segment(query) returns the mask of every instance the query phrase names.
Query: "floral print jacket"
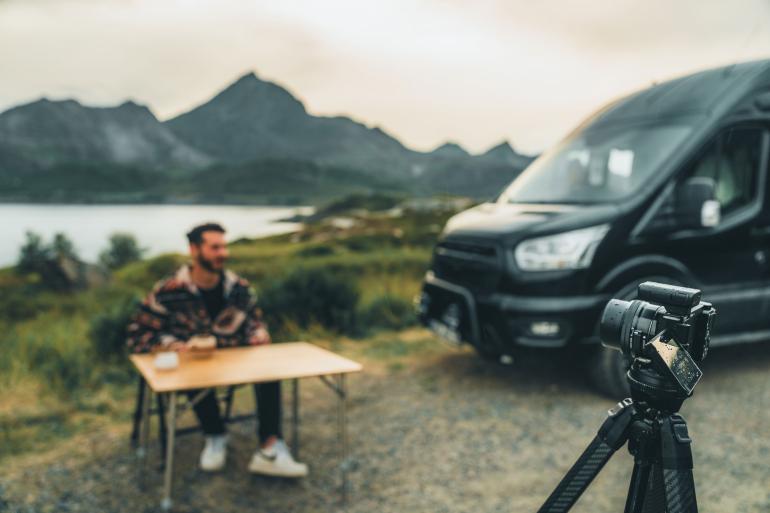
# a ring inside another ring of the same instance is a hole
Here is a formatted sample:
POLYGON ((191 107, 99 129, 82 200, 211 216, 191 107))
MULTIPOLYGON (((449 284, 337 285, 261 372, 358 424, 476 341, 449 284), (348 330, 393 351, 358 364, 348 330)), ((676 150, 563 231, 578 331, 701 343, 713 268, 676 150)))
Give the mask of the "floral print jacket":
POLYGON ((250 290, 248 282, 227 269, 223 274, 224 307, 214 320, 210 319, 202 298, 191 278, 189 264, 178 269, 170 278, 159 281, 141 304, 129 323, 127 330, 127 344, 131 352, 137 353, 148 352, 158 345, 165 346, 177 341, 185 341, 197 334, 210 334, 216 337, 218 347, 228 347, 260 343, 265 340, 260 331, 264 333, 265 327, 261 319, 261 313, 255 303, 255 297, 250 290))

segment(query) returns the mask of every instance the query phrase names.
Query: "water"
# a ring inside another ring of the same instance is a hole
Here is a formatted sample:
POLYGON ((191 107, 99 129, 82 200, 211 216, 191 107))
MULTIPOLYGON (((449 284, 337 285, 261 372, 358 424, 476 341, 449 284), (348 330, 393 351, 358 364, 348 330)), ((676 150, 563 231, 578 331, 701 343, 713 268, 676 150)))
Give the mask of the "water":
POLYGON ((56 232, 63 232, 72 240, 80 257, 87 261, 95 262, 100 252, 107 246, 110 233, 125 232, 135 235, 141 246, 148 249, 146 257, 168 252, 187 253, 185 233, 198 224, 211 221, 220 223, 226 228, 229 241, 242 237, 257 237, 289 232, 299 229, 300 224, 277 221, 299 213, 307 214, 313 210, 308 207, 274 207, 187 205, 70 205, 7 204, 0 206, 0 236, 3 243, 0 247, 0 268, 12 265, 17 261, 20 247, 25 242, 25 231, 33 231, 43 236, 45 242, 50 242, 56 232))

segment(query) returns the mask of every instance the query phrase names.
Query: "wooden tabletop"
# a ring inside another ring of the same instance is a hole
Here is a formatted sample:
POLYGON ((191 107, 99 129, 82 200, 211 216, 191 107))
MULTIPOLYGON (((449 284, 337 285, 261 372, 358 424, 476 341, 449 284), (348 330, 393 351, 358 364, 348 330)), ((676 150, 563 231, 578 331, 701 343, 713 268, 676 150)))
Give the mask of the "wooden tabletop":
POLYGON ((130 360, 142 375, 154 392, 165 392, 273 381, 288 379, 358 372, 362 370, 362 365, 329 351, 305 342, 295 342, 258 346, 217 349, 211 357, 203 358, 181 353, 179 367, 173 370, 157 370, 154 365, 155 354, 136 354, 130 356, 130 360))

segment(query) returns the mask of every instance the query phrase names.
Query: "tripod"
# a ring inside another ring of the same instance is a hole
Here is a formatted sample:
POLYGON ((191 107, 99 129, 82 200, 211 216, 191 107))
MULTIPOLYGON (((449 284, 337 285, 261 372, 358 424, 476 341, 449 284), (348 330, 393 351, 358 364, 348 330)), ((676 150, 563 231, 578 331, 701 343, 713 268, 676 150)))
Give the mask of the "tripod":
POLYGON ((698 513, 692 471, 693 465, 690 444, 686 422, 677 412, 685 399, 673 389, 665 386, 654 373, 632 368, 628 374, 633 399, 625 399, 608 412, 608 417, 599 429, 598 433, 538 511, 538 513, 564 513, 570 509, 616 451, 628 442, 628 450, 634 457, 634 465, 624 513, 698 513))

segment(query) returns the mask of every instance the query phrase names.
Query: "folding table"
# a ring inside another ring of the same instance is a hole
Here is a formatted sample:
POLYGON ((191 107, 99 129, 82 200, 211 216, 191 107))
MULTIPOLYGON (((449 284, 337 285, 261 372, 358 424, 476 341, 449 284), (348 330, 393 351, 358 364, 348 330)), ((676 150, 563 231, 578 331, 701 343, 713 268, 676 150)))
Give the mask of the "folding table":
MULTIPOLYGON (((267 345, 218 349, 210 357, 200 358, 181 352, 179 367, 173 370, 159 370, 155 368, 153 354, 136 354, 130 356, 131 361, 143 377, 147 388, 143 396, 139 455, 146 454, 149 435, 151 393, 166 395, 168 399, 166 430, 166 447, 163 494, 160 507, 168 511, 172 506, 173 460, 174 455, 177 411, 177 394, 186 390, 200 389, 286 380, 293 380, 292 407, 292 442, 297 449, 299 408, 298 378, 319 377, 338 397, 338 440, 341 446, 341 464, 343 500, 347 491, 348 443, 347 432, 345 375, 362 371, 362 365, 320 347, 304 342, 293 342, 267 345)), ((200 398, 203 391, 192 402, 200 398)))

